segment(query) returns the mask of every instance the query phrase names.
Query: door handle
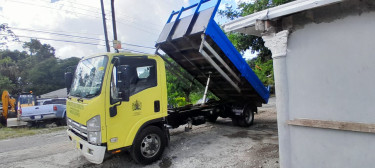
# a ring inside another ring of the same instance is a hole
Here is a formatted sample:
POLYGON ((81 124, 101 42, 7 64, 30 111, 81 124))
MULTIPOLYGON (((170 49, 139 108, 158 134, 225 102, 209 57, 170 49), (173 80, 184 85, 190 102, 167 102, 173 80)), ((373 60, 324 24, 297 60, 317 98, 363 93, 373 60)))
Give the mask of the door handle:
POLYGON ((37 109, 39 109, 39 107, 34 108, 37 109))
POLYGON ((154 112, 160 112, 160 102, 161 101, 158 100, 154 101, 154 112))

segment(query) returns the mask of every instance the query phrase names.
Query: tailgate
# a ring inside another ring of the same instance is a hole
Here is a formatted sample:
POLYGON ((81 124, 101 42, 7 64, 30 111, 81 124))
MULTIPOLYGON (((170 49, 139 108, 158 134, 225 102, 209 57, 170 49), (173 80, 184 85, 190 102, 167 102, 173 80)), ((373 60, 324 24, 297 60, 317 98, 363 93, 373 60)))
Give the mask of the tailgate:
POLYGON ((42 105, 40 106, 36 106, 26 107, 22 108, 22 116, 32 116, 39 115, 54 114, 55 112, 53 110, 53 105, 42 105))

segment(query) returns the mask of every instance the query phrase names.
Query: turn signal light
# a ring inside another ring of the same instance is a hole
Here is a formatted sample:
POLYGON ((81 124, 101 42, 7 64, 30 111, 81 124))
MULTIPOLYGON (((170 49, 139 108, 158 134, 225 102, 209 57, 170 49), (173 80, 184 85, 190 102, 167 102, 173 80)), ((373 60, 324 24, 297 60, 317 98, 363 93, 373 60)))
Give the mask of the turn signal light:
POLYGON ((115 150, 117 151, 113 151, 112 154, 120 153, 122 151, 120 150, 115 150))

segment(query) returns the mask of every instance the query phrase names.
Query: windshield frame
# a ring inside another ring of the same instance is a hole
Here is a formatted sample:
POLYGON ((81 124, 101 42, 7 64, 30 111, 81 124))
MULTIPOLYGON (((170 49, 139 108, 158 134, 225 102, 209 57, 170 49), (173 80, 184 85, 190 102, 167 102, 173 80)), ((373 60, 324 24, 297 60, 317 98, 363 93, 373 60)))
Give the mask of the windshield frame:
POLYGON ((90 99, 100 96, 102 92, 104 80, 107 73, 108 68, 109 59, 108 55, 100 55, 96 56, 90 57, 80 60, 80 61, 77 66, 77 67, 73 76, 72 84, 71 85, 71 89, 69 93, 69 97, 70 96, 82 99, 90 99), (101 80, 101 84, 99 88, 99 90, 95 96, 91 97, 85 97, 81 95, 73 95, 71 94, 72 92, 74 82, 76 78, 76 74, 78 70, 78 65, 79 65, 84 61, 95 58, 97 58, 98 57, 105 57, 105 59, 107 59, 105 64, 103 64, 104 66, 104 70, 103 68, 104 73, 101 80))

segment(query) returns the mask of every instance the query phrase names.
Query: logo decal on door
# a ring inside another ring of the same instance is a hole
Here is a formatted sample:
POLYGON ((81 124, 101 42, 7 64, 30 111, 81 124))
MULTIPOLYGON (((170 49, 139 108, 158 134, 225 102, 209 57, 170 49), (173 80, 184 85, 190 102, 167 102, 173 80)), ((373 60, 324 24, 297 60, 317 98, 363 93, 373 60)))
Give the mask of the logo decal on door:
POLYGON ((137 110, 141 110, 142 106, 142 103, 140 101, 136 100, 136 101, 132 103, 132 109, 133 111, 137 110))

